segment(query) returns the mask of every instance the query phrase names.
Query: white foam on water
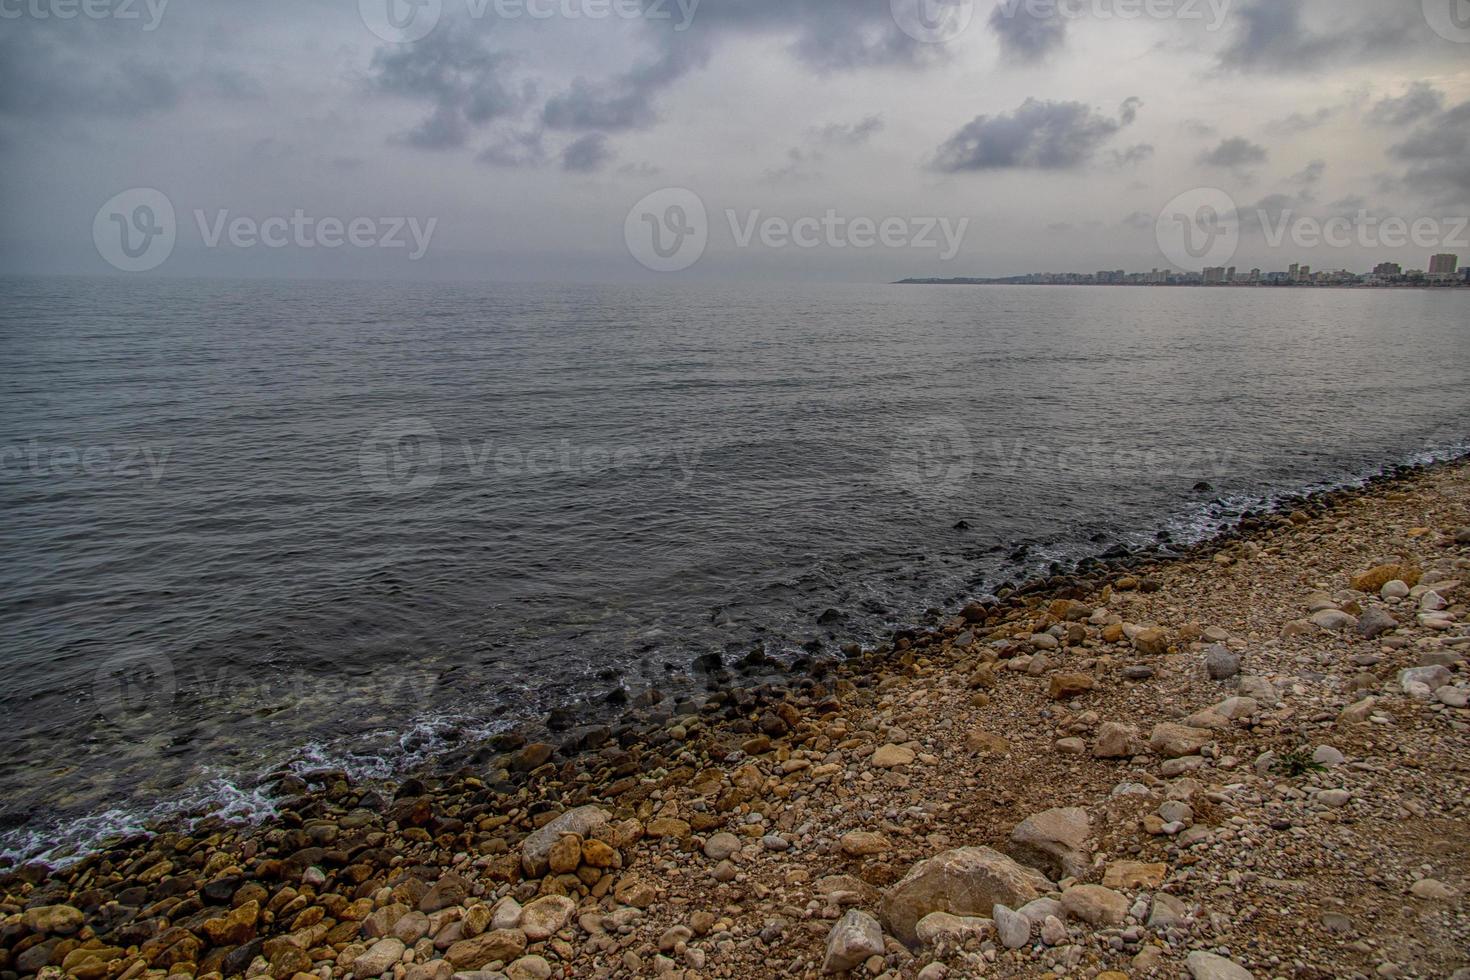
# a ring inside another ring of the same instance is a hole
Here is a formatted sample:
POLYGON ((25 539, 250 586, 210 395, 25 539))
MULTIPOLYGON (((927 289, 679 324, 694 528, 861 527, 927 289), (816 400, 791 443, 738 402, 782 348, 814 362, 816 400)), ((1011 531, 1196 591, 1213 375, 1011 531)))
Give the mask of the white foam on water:
POLYGON ((323 770, 343 771, 354 784, 368 784, 399 778, 458 746, 475 745, 512 726, 512 719, 467 719, 461 716, 430 716, 416 721, 403 731, 383 729, 341 740, 309 742, 295 752, 284 766, 273 766, 248 778, 224 774, 209 768, 202 770, 197 788, 183 796, 134 809, 111 809, 79 817, 54 819, 0 834, 0 861, 12 864, 39 862, 56 869, 63 868, 123 838, 177 828, 187 832, 208 817, 243 826, 257 825, 278 815, 278 806, 265 773, 284 770, 301 773, 323 770))

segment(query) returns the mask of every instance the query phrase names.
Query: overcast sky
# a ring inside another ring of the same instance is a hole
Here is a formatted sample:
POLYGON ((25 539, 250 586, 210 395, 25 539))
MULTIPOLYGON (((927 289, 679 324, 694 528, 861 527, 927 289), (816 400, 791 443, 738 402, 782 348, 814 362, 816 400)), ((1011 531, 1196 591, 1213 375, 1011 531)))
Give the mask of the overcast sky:
MULTIPOLYGON (((1214 187, 1236 206, 1242 234, 1230 264, 1284 270, 1291 261, 1361 271, 1384 259, 1423 269, 1431 252, 1457 251, 1470 263, 1461 217, 1470 213, 1470 0, 1063 0, 830 0, 419 0, 151 0, 0 0, 0 154, 4 168, 0 271, 116 274, 93 235, 111 198, 139 187, 159 191, 175 212, 173 249, 148 275, 341 276, 548 281, 886 279, 1178 265, 1159 244, 1159 217, 1180 194, 1214 187), (695 231, 689 197, 657 193, 684 188, 704 210, 705 251, 687 269, 650 271, 629 236, 695 231), (312 245, 359 218, 362 242, 401 238, 405 247, 341 247, 261 246, 248 227, 300 211, 312 245), (1345 247, 1293 243, 1297 228, 1342 214, 1355 222, 1345 247), (1420 220, 1422 244, 1383 244, 1376 221, 1420 220), (761 222, 808 220, 800 247, 761 222), (888 220, 891 241, 868 245, 864 232, 888 220), (243 217, 242 235, 210 237, 243 217), (652 218, 629 212, 647 198, 652 218), (1275 246, 1283 214, 1292 230, 1275 246)), ((151 223, 125 194, 116 221, 151 223)))

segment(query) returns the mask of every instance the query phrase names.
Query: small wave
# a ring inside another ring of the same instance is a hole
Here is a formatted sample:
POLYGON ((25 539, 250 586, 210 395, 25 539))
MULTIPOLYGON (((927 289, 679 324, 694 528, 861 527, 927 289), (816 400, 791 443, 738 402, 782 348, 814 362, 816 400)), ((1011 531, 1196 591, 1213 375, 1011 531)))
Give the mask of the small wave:
POLYGON ((354 784, 370 784, 401 778, 436 759, 454 747, 481 743, 512 726, 511 719, 473 719, 460 715, 436 715, 418 719, 403 730, 381 729, 334 741, 309 741, 291 754, 285 764, 256 773, 227 775, 208 768, 201 773, 198 788, 180 797, 133 809, 111 809, 78 817, 41 821, 0 834, 0 866, 38 862, 59 870, 122 839, 170 828, 189 830, 208 817, 243 826, 253 826, 275 817, 280 812, 269 774, 284 771, 306 774, 321 771, 343 771, 354 784))

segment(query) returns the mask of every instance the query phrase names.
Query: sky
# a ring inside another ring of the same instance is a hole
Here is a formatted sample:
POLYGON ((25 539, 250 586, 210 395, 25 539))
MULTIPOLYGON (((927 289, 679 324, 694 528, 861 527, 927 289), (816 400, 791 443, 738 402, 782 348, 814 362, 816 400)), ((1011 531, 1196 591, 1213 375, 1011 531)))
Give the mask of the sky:
POLYGON ((1282 271, 1293 262, 1364 272, 1382 260, 1425 269, 1433 252, 1470 258, 1470 0, 6 0, 0 0, 0 273, 609 282, 839 281, 1232 265, 1282 271))

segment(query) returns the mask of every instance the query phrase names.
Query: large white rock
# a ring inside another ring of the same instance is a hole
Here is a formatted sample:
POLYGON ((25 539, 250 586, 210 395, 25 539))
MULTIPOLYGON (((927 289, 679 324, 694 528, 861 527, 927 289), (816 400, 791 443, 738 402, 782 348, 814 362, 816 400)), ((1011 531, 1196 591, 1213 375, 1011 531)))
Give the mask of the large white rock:
POLYGON ((524 872, 530 879, 544 876, 549 871, 549 854, 552 846, 566 833, 575 833, 585 838, 594 830, 610 820, 611 814, 595 806, 583 806, 564 813, 530 835, 523 841, 521 849, 521 861, 524 872))
POLYGON ((1019 949, 1029 944, 1032 930, 1032 923, 1027 917, 1003 905, 994 906, 992 915, 1000 943, 1008 949, 1019 949))
POLYGON ((1028 817, 1015 827, 1010 836, 1012 844, 1009 849, 1015 857, 1059 877, 1078 877, 1084 875, 1090 866, 1092 854, 1086 843, 1091 831, 1090 818, 1086 810, 1078 807, 1051 809, 1028 817))
POLYGON ((352 967, 354 975, 360 978, 378 976, 388 971, 401 960, 406 947, 402 941, 396 938, 386 938, 379 941, 353 961, 352 967))
POLYGON ((910 947, 917 945, 917 923, 931 912, 947 912, 959 916, 987 916, 998 903, 1018 908, 1052 890, 1051 884, 1042 873, 988 847, 968 847, 944 852, 915 865, 905 877, 886 892, 880 906, 881 917, 891 934, 910 947))
POLYGON ((1196 951, 1187 956, 1186 965, 1195 980, 1254 980, 1253 974, 1243 967, 1223 957, 1202 951, 1196 951))
POLYGON ((994 922, 989 918, 958 916, 945 912, 933 912, 921 919, 917 926, 916 931, 920 944, 927 947, 936 945, 945 940, 961 944, 973 941, 978 943, 988 938, 994 931, 994 922))
POLYGON ((876 919, 861 910, 853 909, 835 924, 829 934, 823 966, 824 973, 833 974, 853 969, 875 954, 881 954, 884 950, 882 928, 876 919))

